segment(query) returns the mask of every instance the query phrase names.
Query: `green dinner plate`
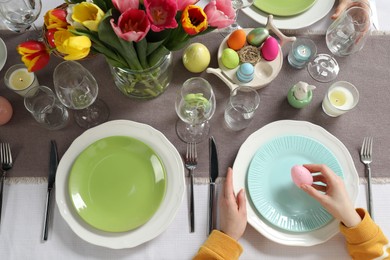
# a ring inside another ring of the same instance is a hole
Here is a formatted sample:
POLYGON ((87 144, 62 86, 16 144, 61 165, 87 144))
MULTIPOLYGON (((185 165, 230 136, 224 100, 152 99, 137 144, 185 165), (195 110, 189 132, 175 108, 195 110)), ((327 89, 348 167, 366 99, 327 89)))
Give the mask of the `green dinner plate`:
POLYGON ((294 232, 308 232, 322 227, 334 219, 318 202, 303 191, 294 184, 291 177, 291 166, 311 163, 318 164, 326 164, 339 176, 343 176, 342 169, 337 159, 330 150, 316 140, 302 136, 293 136, 288 135, 275 138, 264 144, 258 149, 251 162, 248 172, 247 180, 248 184, 248 190, 252 202, 259 213, 272 224, 282 229, 294 232))
POLYGON ((165 168, 160 158, 148 145, 134 138, 123 136, 112 136, 98 140, 82 151, 73 164, 69 177, 69 192, 72 203, 78 214, 85 222, 98 229, 109 232, 125 232, 136 228, 144 224, 154 215, 163 199, 166 188, 166 175, 165 168))
MULTIPOLYGON (((262 11, 273 15, 280 16, 291 16, 299 14, 309 9, 317 1, 315 0, 255 0, 253 5, 262 11)), ((325 0, 320 0, 323 1, 327 1, 325 0)))

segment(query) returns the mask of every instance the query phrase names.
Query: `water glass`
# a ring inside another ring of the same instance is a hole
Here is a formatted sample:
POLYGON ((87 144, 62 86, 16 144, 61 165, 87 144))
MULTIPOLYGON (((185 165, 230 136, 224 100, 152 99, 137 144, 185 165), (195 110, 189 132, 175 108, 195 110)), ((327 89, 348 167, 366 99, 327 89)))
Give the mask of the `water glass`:
POLYGON ((0 17, 9 30, 16 32, 24 32, 29 29, 38 17, 41 11, 42 5, 41 0, 2 0, 0 6, 0 17))
POLYGON ((38 123, 42 126, 46 128, 51 130, 55 130, 63 128, 66 124, 68 120, 69 116, 67 109, 59 102, 54 93, 51 89, 45 86, 38 86, 28 91, 24 99, 24 104, 26 108, 33 116, 38 123))
POLYGON ((323 100, 322 105, 323 111, 328 115, 332 117, 337 117, 343 114, 352 109, 357 105, 359 98, 359 93, 355 86, 348 82, 344 81, 336 82, 330 86, 323 100))
POLYGON ((258 107, 260 103, 260 97, 256 90, 250 87, 244 86, 239 86, 231 91, 229 99, 225 107, 224 117, 227 126, 234 131, 238 131, 243 129, 247 127, 253 119, 255 112, 258 107))

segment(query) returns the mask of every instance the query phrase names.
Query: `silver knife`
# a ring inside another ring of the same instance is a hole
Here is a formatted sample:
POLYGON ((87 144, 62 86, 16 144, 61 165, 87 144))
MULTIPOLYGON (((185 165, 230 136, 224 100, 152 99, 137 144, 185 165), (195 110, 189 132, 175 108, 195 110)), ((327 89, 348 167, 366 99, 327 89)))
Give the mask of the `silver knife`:
POLYGON ((209 143, 210 167, 209 166, 210 175, 210 180, 209 201, 209 228, 208 233, 210 234, 212 230, 216 227, 215 222, 215 213, 214 215, 215 209, 214 207, 215 203, 215 182, 218 176, 219 171, 218 164, 218 159, 217 150, 214 138, 210 136, 209 143))
POLYGON ((57 148, 56 144, 54 140, 51 140, 51 147, 49 165, 48 185, 47 196, 45 211, 44 225, 43 236, 43 240, 46 241, 48 237, 49 219, 51 215, 51 211, 52 211, 50 206, 51 204, 52 191, 54 187, 56 173, 58 162, 58 155, 57 148))

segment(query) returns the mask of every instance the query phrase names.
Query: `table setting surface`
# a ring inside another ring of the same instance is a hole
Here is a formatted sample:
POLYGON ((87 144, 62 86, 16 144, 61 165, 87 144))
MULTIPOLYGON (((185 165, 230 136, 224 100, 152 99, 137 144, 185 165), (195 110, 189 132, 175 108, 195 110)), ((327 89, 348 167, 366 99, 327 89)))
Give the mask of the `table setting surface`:
MULTIPOLYGON (((219 175, 216 185, 218 195, 228 167, 233 167, 241 146, 253 134, 272 123, 287 120, 304 123, 308 122, 320 127, 339 140, 349 153, 360 182, 355 188, 357 207, 367 208, 365 166, 360 161, 360 151, 364 137, 372 136, 374 140, 372 174, 375 219, 386 235, 390 237, 390 227, 386 216, 389 208, 385 200, 389 195, 390 175, 388 171, 389 166, 390 139, 387 134, 390 127, 390 93, 388 89, 390 61, 390 34, 385 31, 374 31, 361 51, 346 57, 336 58, 341 68, 336 80, 326 83, 315 82, 306 69, 295 69, 288 64, 287 56, 291 49, 291 42, 281 47, 283 63, 280 72, 274 80, 258 91, 260 103, 253 119, 247 128, 234 132, 226 126, 224 116, 225 105, 229 97, 230 89, 224 82, 214 75, 206 72, 192 73, 185 68, 182 61, 183 50, 173 52, 173 77, 167 90, 158 97, 150 100, 139 100, 125 97, 116 87, 108 64, 102 55, 95 55, 79 62, 92 73, 99 85, 98 98, 106 103, 110 112, 108 121, 117 122, 121 120, 137 122, 151 127, 166 137, 184 160, 187 144, 178 138, 175 128, 178 117, 175 110, 176 95, 185 81, 192 77, 202 77, 210 83, 215 93, 216 109, 210 121, 210 132, 217 144, 219 164, 219 175), (337 81, 349 81, 359 90, 359 102, 354 109, 339 117, 330 117, 324 113, 321 105, 329 85, 337 81), (302 109, 292 108, 287 99, 288 90, 300 80, 314 86, 312 103, 302 109)), ((0 84, 0 95, 9 100, 13 108, 13 117, 7 124, 0 126, 0 141, 11 143, 14 165, 7 175, 4 192, 3 215, 0 230, 0 259, 19 259, 29 256, 33 259, 51 259, 55 256, 60 259, 158 259, 190 259, 207 237, 208 192, 209 176, 209 144, 206 140, 197 144, 197 166, 195 172, 195 189, 196 227, 194 233, 190 233, 189 206, 189 179, 185 167, 185 191, 182 203, 174 207, 173 217, 169 217, 170 224, 154 238, 133 247, 116 250, 85 241, 65 222, 66 209, 54 205, 53 219, 50 228, 48 241, 41 241, 42 222, 49 165, 50 140, 56 140, 59 160, 85 131, 74 122, 72 112, 69 113, 70 120, 65 127, 59 130, 48 130, 39 126, 24 106, 22 97, 6 88, 3 79, 0 84), (58 251, 64 252, 58 257, 58 251)), ((317 259, 331 258, 349 259, 343 236, 339 233, 315 245, 304 247, 283 245, 268 239, 250 225, 240 241, 245 249, 241 259, 284 259, 288 258, 317 259)), ((0 79, 4 78, 7 67, 21 62, 15 45, 37 36, 33 30, 19 35, 0 28, 0 36, 7 48, 7 57, 4 68, 0 70, 0 79)), ((324 30, 330 23, 329 14, 312 26, 298 30, 283 30, 287 36, 308 37, 317 45, 317 53, 329 53, 325 40, 324 30)), ((201 42, 209 49, 211 57, 209 68, 218 68, 218 49, 224 38, 217 30, 206 35, 194 38, 193 42, 201 42)), ((53 89, 53 70, 63 59, 52 57, 47 67, 35 73, 40 84, 53 89)), ((260 26, 252 18, 241 12, 238 20, 249 29, 260 26)), ((384 24, 383 12, 387 6, 382 10, 378 10, 380 24, 384 24)))

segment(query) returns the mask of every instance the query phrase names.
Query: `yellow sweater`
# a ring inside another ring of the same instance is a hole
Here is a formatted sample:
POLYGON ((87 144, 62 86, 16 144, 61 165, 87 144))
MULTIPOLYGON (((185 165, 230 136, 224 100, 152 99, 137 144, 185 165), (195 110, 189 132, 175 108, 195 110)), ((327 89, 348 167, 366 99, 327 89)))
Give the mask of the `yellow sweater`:
MULTIPOLYGON (((362 217, 362 222, 358 225, 356 227, 348 228, 341 223, 340 228, 341 233, 345 236, 349 253, 353 259, 363 260, 368 259, 390 259, 390 246, 389 242, 379 227, 374 222, 369 215, 364 209, 357 209, 358 214, 362 217)), ((243 249, 238 242, 221 232, 214 229, 209 237, 199 250, 197 254, 193 259, 196 260, 203 260, 201 259, 209 260, 213 259, 218 260, 233 260, 238 259, 241 254, 243 249)))

